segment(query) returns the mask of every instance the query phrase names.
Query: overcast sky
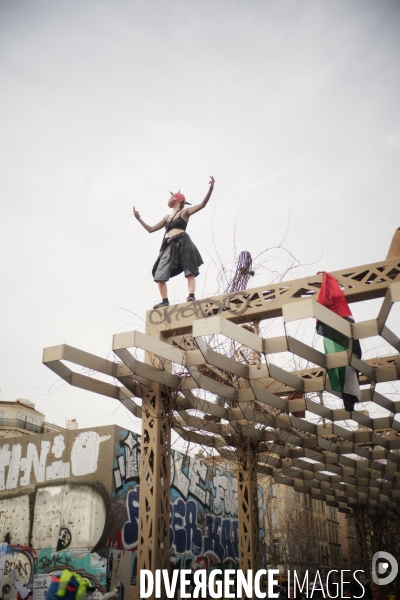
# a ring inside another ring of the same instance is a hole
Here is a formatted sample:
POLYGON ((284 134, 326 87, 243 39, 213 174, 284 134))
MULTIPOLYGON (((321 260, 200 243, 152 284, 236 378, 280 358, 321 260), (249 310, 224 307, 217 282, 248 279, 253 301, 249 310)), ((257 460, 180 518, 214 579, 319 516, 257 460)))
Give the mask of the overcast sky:
MULTIPOLYGON (((0 400, 31 399, 50 421, 64 426, 66 419, 76 418, 81 427, 115 422, 129 426, 130 418, 117 402, 68 386, 41 363, 43 347, 65 343, 102 356, 111 356, 112 335, 121 330, 142 329, 145 313, 159 297, 151 273, 163 232, 150 235, 131 217, 134 203, 147 223, 154 224, 167 213, 168 192, 180 189, 191 202, 200 201, 207 192, 209 175, 216 177, 215 191, 207 208, 193 217, 188 228, 205 261, 198 279, 198 297, 217 290, 218 255, 229 270, 234 249, 251 251, 253 255, 282 242, 303 266, 292 272, 292 277, 375 262, 385 257, 395 228, 399 226, 400 140, 400 3, 396 0, 196 0, 85 0, 0 0, 0 119, 1 277, 0 400)), ((182 275, 170 282, 169 300, 176 302, 186 299, 186 283, 182 275)), ((267 267, 282 273, 288 256, 281 250, 269 252, 267 267)), ((255 287, 270 281, 272 274, 261 268, 251 282, 255 287)))

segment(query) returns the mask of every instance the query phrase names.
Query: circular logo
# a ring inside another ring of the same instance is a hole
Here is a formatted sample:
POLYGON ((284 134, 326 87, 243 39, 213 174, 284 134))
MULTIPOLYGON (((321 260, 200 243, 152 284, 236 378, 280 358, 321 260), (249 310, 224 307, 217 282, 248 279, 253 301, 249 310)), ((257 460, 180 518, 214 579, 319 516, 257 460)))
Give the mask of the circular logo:
POLYGON ((372 578, 374 582, 379 585, 386 585, 392 582, 396 577, 398 573, 398 563, 394 556, 387 552, 379 551, 374 554, 372 561, 372 578), (383 558, 385 562, 381 562, 383 558), (386 576, 379 577, 383 575, 386 576))

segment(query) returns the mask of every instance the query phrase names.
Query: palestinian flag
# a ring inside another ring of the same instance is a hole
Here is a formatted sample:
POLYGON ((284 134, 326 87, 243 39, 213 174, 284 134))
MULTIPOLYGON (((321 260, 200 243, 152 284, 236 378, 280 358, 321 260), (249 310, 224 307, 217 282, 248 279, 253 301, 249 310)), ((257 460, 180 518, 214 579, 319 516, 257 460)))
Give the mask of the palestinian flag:
MULTIPOLYGON (((351 365, 327 370, 327 372, 332 390, 341 393, 344 403, 345 410, 350 411, 354 411, 354 404, 361 399, 361 392, 359 384, 359 374, 351 365)), ((354 322, 348 303, 336 279, 324 271, 321 287, 317 301, 324 306, 343 318, 351 322, 354 322)), ((324 348, 326 354, 350 350, 359 358, 361 358, 361 347, 358 339, 352 342, 349 338, 333 329, 329 326, 317 321, 317 333, 324 336, 324 348)))

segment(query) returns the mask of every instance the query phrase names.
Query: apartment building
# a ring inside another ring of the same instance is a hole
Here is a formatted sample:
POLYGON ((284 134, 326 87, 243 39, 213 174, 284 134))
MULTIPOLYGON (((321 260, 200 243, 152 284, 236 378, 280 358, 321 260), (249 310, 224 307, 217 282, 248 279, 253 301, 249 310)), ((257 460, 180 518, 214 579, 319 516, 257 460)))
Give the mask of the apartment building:
POLYGON ((281 581, 286 580, 287 569, 295 569, 300 572, 308 570, 311 574, 317 570, 327 571, 333 569, 341 570, 357 561, 356 542, 355 533, 352 535, 351 524, 347 516, 339 513, 337 507, 327 506, 324 501, 312 498, 307 494, 298 493, 291 487, 276 483, 266 478, 263 482, 263 499, 265 514, 266 562, 269 568, 279 569, 281 581))
POLYGON ((14 401, 0 401, 0 438, 9 438, 24 435, 28 435, 44 433, 49 433, 65 431, 66 429, 46 422, 44 414, 36 410, 34 403, 27 399, 18 399, 14 401))

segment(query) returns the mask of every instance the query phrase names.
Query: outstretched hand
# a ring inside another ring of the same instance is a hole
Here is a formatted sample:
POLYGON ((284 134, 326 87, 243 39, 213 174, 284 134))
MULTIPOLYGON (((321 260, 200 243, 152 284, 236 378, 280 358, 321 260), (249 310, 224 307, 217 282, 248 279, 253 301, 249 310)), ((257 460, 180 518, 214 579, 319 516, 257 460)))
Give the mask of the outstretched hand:
POLYGON ((213 176, 210 176, 210 180, 209 184, 211 188, 212 187, 213 189, 215 182, 215 180, 213 176))
POLYGON ((135 207, 133 207, 133 214, 135 218, 139 220, 140 218, 140 214, 136 209, 135 211, 135 207))

